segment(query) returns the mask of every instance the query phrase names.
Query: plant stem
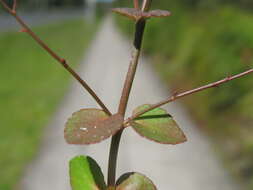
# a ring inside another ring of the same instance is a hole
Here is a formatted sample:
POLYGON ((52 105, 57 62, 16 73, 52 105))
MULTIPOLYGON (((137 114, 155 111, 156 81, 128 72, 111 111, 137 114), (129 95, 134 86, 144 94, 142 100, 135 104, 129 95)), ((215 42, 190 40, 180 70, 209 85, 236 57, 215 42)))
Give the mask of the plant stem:
POLYGON ((125 81, 124 87, 123 89, 119 107, 117 112, 124 116, 126 111, 127 106, 132 86, 136 72, 138 64, 138 60, 139 60, 141 46, 144 30, 146 22, 145 20, 141 20, 136 23, 136 29, 134 45, 135 47, 132 54, 132 60, 129 67, 127 75, 125 81))
MULTIPOLYGON (((126 110, 129 97, 132 87, 133 82, 138 64, 143 36, 146 22, 145 20, 141 20, 136 23, 136 28, 134 44, 134 50, 132 56, 132 61, 131 61, 125 81, 124 87, 122 93, 118 110, 118 113, 122 115, 124 118, 126 110)), ((114 136, 112 138, 110 150, 109 160, 108 169, 108 186, 114 186, 115 184, 116 171, 117 159, 120 141, 123 130, 121 130, 114 136)))
POLYGON ((108 166, 108 180, 107 182, 109 187, 111 187, 115 186, 116 174, 117 160, 119 148, 121 138, 123 131, 124 130, 120 130, 117 134, 113 136, 111 141, 109 157, 108 166))
MULTIPOLYGON (((135 32, 134 49, 132 56, 132 61, 131 61, 125 81, 124 86, 122 93, 118 110, 118 113, 122 115, 124 118, 129 98, 137 68, 142 44, 143 36, 146 24, 146 20, 145 19, 137 20, 135 32)), ((111 187, 115 186, 116 170, 118 153, 121 136, 124 129, 122 129, 122 130, 112 137, 112 139, 110 149, 108 168, 108 186, 111 187)), ((151 0, 144 0, 143 3, 143 9, 141 10, 148 10, 151 4, 151 0)))
POLYGON ((236 79, 240 78, 249 74, 253 73, 253 69, 250 69, 246 71, 238 74, 237 75, 229 76, 225 78, 220 80, 203 86, 187 91, 180 93, 178 93, 172 96, 165 100, 152 105, 152 106, 147 109, 144 110, 133 115, 124 122, 125 125, 133 120, 146 113, 152 110, 168 103, 172 102, 176 100, 192 94, 205 90, 211 88, 218 87, 223 84, 236 79))
POLYGON ((150 9, 152 2, 152 0, 143 0, 142 7, 142 11, 148 11, 150 9))
POLYGON ((134 8, 139 9, 139 0, 133 0, 134 2, 134 8))
POLYGON ((14 0, 13 2, 12 11, 15 12, 16 12, 17 6, 17 0, 14 0))
POLYGON ((66 60, 62 58, 58 55, 50 48, 47 45, 47 44, 42 41, 26 24, 16 13, 16 7, 17 2, 15 1, 12 9, 3 1, 5 0, 0 0, 0 2, 3 6, 17 21, 22 27, 22 32, 26 32, 47 52, 56 60, 73 76, 88 92, 100 106, 108 115, 112 115, 108 108, 105 105, 97 95, 87 83, 70 67, 66 60))

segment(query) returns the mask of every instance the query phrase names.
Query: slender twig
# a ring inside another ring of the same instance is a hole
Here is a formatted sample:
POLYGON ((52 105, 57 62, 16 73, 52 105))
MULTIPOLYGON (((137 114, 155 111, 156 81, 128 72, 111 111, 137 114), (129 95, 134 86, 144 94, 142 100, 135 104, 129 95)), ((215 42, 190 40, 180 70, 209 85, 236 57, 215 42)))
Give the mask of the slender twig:
POLYGON ((143 0, 142 7, 142 11, 148 11, 150 9, 152 2, 152 0, 143 0))
POLYGON ((125 125, 130 122, 142 115, 152 110, 168 103, 172 102, 176 100, 192 94, 214 87, 218 87, 223 84, 236 79, 240 78, 249 74, 253 73, 253 69, 250 69, 246 71, 232 76, 229 76, 221 80, 205 85, 194 89, 173 95, 167 99, 158 103, 154 104, 150 107, 144 110, 133 115, 127 119, 124 123, 125 125))
POLYGON ((4 0, 0 0, 0 2, 4 8, 5 9, 11 14, 13 15, 14 12, 12 10, 7 4, 4 0))
MULTIPOLYGON (((146 20, 138 20, 136 24, 135 37, 134 44, 134 48, 132 56, 132 59, 129 66, 128 72, 126 77, 118 110, 118 113, 122 115, 124 118, 130 94, 132 87, 132 86, 136 72, 140 55, 144 30, 145 30, 146 20)), ((112 138, 110 149, 109 161, 108 166, 108 186, 110 187, 115 186, 116 170, 118 153, 120 141, 122 135, 123 129, 120 131, 114 136, 112 138)), ((144 0, 143 3, 144 10, 148 10, 149 9, 151 0, 144 0), (148 8, 145 7, 147 6, 148 8)))
POLYGON ((139 9, 139 0, 134 0, 134 8, 139 9))
MULTIPOLYGON (((3 6, 10 14, 14 16, 14 17, 17 21, 22 27, 23 28, 22 31, 27 33, 28 34, 45 50, 56 60, 76 79, 88 92, 100 106, 108 115, 111 115, 111 112, 109 110, 97 95, 85 81, 70 67, 66 60, 62 58, 57 54, 50 48, 47 45, 47 44, 42 41, 26 24, 16 13, 15 8, 14 10, 9 7, 4 1, 5 0, 0 0, 0 2, 3 6)), ((13 3, 16 4, 16 1, 13 3)))
POLYGON ((14 0, 12 10, 14 12, 16 12, 17 8, 17 0, 14 0))

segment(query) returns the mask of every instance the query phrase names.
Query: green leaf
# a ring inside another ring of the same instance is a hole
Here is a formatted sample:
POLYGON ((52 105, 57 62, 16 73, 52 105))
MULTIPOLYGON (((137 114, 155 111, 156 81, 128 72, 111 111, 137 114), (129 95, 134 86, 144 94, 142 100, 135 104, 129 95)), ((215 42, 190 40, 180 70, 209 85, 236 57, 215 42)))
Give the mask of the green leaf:
MULTIPOLYGON (((167 111, 161 108, 156 108, 144 114, 130 123, 137 133, 144 137, 162 144, 177 144, 185 142, 187 140, 184 134, 172 117, 172 116, 167 113, 167 111)), ((152 106, 147 104, 145 105, 140 106, 134 110, 133 114, 135 114, 146 109, 152 106)))
POLYGON ((123 175, 118 179, 117 184, 116 190, 157 190, 157 189, 151 180, 149 179, 145 176, 139 173, 132 172, 134 173, 127 173, 123 175))
POLYGON ((104 111, 97 109, 83 109, 74 113, 72 116, 67 122, 65 127, 64 134, 66 141, 70 144, 92 144, 97 143, 108 138, 113 135, 122 128, 123 120, 124 120, 122 116, 118 114, 112 115, 113 116, 108 116, 104 111))
POLYGON ((82 156, 77 156, 70 161, 70 179, 72 190, 106 190, 106 185, 104 181, 104 177, 102 172, 96 161, 91 158, 92 157, 82 156))

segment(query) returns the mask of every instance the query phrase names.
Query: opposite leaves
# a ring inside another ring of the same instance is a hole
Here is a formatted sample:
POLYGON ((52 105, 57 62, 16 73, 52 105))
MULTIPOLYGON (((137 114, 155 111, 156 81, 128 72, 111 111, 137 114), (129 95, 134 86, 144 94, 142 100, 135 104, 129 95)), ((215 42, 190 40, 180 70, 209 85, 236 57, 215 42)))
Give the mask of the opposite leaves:
MULTIPOLYGON (((69 163, 70 179, 72 190, 105 190, 107 189, 103 174, 100 167, 99 166, 91 157, 85 156, 77 156, 72 159, 69 163)), ((117 181, 115 189, 114 187, 108 189, 123 190, 157 190, 157 189, 151 180, 145 176, 139 173, 133 172, 129 173, 122 175, 117 181)))
POLYGON ((67 121, 65 128, 64 134, 66 141, 70 144, 77 144, 81 145, 86 144, 92 144, 100 142, 108 138, 113 135, 122 128, 123 121, 123 117, 121 115, 117 114, 110 116, 107 115, 104 111, 97 109, 83 109, 79 111, 74 113, 71 118, 67 121))
MULTIPOLYGON (((172 117, 172 116, 167 113, 167 111, 161 108, 156 108, 144 114, 136 119, 130 123, 136 132, 142 136, 159 143, 166 144, 177 144, 185 142, 187 140, 183 132, 178 126, 177 124, 172 117)), ((133 114, 135 114, 146 109, 152 106, 147 104, 145 105, 140 106, 134 110, 133 114)))

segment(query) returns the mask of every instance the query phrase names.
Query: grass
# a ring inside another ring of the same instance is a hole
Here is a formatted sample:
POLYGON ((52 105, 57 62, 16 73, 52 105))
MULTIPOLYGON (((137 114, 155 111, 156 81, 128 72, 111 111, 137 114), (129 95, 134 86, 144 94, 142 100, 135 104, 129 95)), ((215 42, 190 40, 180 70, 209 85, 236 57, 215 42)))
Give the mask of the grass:
MULTIPOLYGON (((25 33, 12 32, 8 33, 0 33, 0 119, 0 184, 0 190, 12 190, 19 180, 26 165, 33 157, 37 151, 44 129, 62 98, 67 88, 70 81, 70 75, 54 60, 44 51, 25 33)), ((95 32, 96 24, 88 24, 81 20, 76 19, 46 26, 35 29, 35 32, 40 36, 55 50, 65 57, 74 67, 81 60, 85 48, 86 48, 95 32)))
MULTIPOLYGON (((179 90, 190 89, 211 82, 218 80, 228 75, 236 74, 253 67, 253 14, 231 6, 224 6, 211 10, 194 10, 178 5, 171 6, 168 1, 158 0, 154 5, 159 8, 167 9, 172 11, 172 17, 165 19, 154 19, 149 22, 145 33, 144 50, 148 54, 153 56, 155 67, 159 72, 166 83, 173 89, 179 90)), ((213 137, 214 143, 224 159, 227 166, 233 174, 243 181, 250 190, 253 188, 253 110, 253 91, 252 84, 253 80, 252 75, 229 83, 219 88, 213 89, 194 95, 183 100, 193 117, 198 121, 200 126, 213 137)), ((134 29, 126 19, 119 18, 117 21, 122 30, 128 34, 130 33, 129 29, 134 29)))

